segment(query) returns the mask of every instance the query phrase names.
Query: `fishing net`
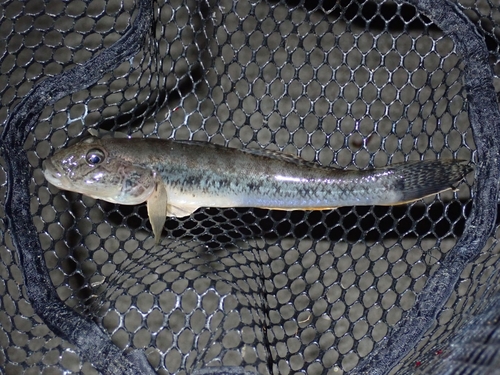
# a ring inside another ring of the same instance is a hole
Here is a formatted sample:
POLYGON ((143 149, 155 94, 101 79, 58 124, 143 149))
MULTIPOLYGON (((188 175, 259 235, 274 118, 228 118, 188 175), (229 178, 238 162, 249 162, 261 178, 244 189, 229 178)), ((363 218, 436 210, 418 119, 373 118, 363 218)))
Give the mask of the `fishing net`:
POLYGON ((495 374, 499 373, 499 245, 496 218, 499 170, 500 119, 496 94, 500 89, 500 13, 497 1, 295 1, 269 2, 216 0, 153 2, 146 0, 40 1, 2 1, 0 20, 0 78, 2 135, 0 149, 0 372, 7 374, 309 374, 495 374), (475 170, 454 190, 407 205, 391 207, 349 207, 328 211, 278 211, 250 208, 227 209, 201 208, 185 219, 168 218, 160 245, 155 245, 145 206, 120 206, 55 188, 45 181, 41 164, 49 156, 87 134, 90 128, 142 137, 205 141, 230 147, 279 150, 327 166, 349 169, 366 169, 409 160, 455 158, 468 160, 475 170))

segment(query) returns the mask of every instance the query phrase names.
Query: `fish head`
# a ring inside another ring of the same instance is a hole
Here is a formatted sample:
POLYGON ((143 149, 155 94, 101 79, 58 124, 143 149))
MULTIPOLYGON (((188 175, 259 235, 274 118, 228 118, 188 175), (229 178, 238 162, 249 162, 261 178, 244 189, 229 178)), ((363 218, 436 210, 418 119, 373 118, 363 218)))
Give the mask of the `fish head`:
POLYGON ((142 167, 135 164, 129 159, 119 157, 120 153, 113 152, 114 148, 109 146, 110 140, 90 137, 65 149, 58 151, 51 158, 44 160, 44 176, 53 185, 61 189, 80 193, 96 199, 100 199, 113 203, 133 205, 146 201, 156 188, 155 172, 151 169, 142 167))

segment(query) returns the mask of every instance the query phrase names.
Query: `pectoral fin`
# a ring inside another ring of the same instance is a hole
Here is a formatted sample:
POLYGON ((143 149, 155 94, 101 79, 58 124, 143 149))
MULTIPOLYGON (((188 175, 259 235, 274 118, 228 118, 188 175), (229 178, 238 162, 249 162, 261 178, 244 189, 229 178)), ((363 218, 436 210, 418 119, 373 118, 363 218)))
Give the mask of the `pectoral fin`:
POLYGON ((167 192, 163 183, 157 181, 156 186, 154 191, 147 201, 147 207, 149 219, 152 227, 155 238, 155 243, 157 244, 160 242, 162 230, 166 220, 167 212, 167 192))

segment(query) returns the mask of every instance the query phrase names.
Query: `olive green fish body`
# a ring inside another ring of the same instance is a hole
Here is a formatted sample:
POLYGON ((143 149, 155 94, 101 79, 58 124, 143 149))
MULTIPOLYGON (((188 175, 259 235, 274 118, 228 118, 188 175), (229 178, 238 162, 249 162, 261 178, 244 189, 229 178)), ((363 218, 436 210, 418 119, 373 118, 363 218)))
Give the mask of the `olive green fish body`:
POLYGON ((260 154, 221 147, 209 147, 199 144, 179 144, 177 148, 162 161, 154 164, 154 168, 161 177, 168 191, 173 196, 172 201, 188 205, 224 207, 261 207, 281 209, 322 209, 350 205, 368 205, 397 203, 402 197, 398 185, 398 177, 392 170, 362 171, 346 171, 323 167, 297 159, 285 158, 269 153, 260 154))
POLYGON ((100 139, 91 137, 59 152, 46 162, 45 174, 49 182, 63 189, 79 192, 96 198, 122 204, 136 204, 147 201, 149 214, 157 240, 167 216, 187 216, 200 207, 258 207, 289 210, 300 209, 325 209, 343 206, 366 205, 393 205, 413 201, 451 188, 471 170, 462 160, 408 162, 378 169, 355 171, 324 167, 281 153, 263 150, 240 150, 198 142, 177 142, 169 140, 108 138, 100 139))

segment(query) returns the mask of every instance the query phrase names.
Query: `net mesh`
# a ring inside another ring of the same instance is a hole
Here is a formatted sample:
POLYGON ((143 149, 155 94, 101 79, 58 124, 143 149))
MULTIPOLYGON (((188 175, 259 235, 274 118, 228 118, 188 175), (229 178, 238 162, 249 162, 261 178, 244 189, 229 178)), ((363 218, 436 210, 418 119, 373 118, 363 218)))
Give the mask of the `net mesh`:
POLYGON ((495 325, 497 320, 498 251, 496 217, 497 140, 499 75, 499 6, 493 1, 423 4, 372 1, 268 2, 216 0, 202 1, 28 1, 3 1, 0 17, 0 119, 3 123, 0 166, 0 368, 6 374, 229 373, 289 374, 396 373, 492 373, 498 367, 495 325), (160 245, 155 246, 145 206, 119 206, 49 186, 42 173, 42 161, 84 134, 91 128, 143 137, 206 141, 231 147, 279 150, 323 165, 362 170, 410 160, 450 158, 468 159, 477 169, 457 189, 407 205, 392 207, 348 207, 330 211, 280 211, 246 208, 230 209, 202 208, 185 218, 168 218, 160 245))

